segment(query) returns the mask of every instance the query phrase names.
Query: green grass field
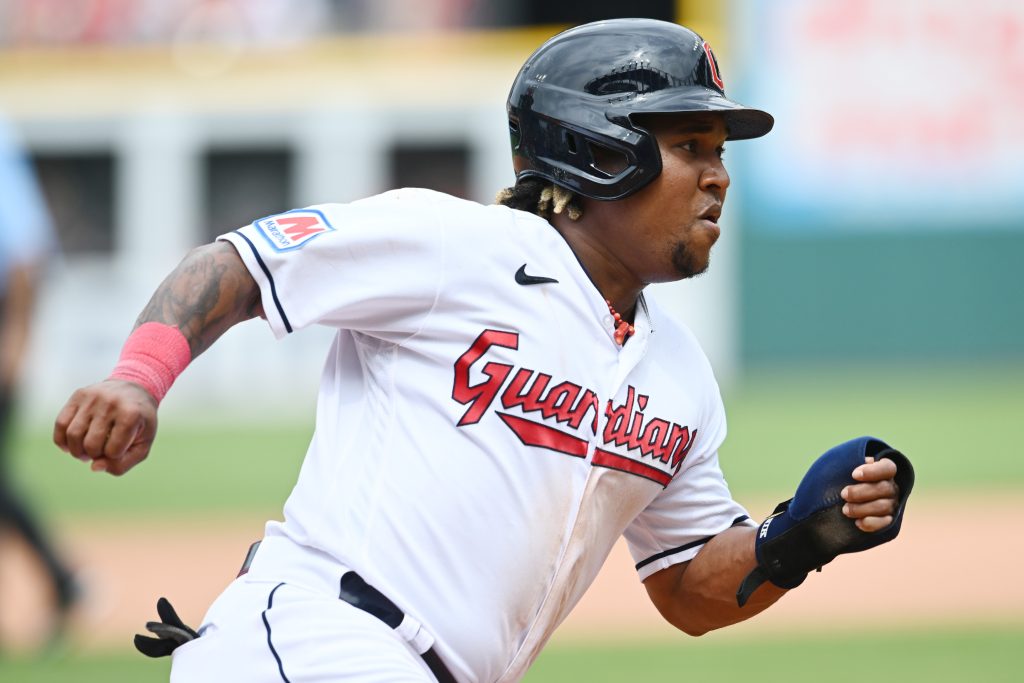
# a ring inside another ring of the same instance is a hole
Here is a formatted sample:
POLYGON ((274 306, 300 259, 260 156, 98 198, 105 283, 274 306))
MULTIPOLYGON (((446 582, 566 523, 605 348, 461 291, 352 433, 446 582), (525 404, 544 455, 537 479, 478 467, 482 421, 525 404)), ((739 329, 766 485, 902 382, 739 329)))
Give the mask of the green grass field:
MULTIPOLYGON (((955 369, 798 372, 756 375, 725 395, 730 433, 720 453, 724 470, 736 497, 788 498, 811 461, 834 443, 863 434, 877 435, 908 454, 917 469, 919 495, 952 495, 968 490, 1024 491, 1024 458, 1019 457, 1015 431, 1024 412, 1024 366, 977 369, 955 369)), ((312 424, 199 427, 182 418, 165 419, 150 459, 121 479, 90 474, 87 467, 55 449, 42 426, 21 433, 16 472, 37 506, 49 514, 102 514, 130 510, 134 516, 249 510, 276 516, 297 475, 312 424)))
POLYGON ((929 495, 955 495, 966 490, 1008 492, 1024 490, 1024 464, 1016 437, 1024 410, 1024 365, 995 365, 974 367, 944 366, 912 368, 885 367, 783 371, 756 374, 725 396, 730 433, 721 451, 723 469, 735 493, 741 497, 748 494, 788 495, 815 457, 834 444, 863 434, 879 437, 908 454, 917 474, 917 491, 929 495))
MULTIPOLYGON (((635 681, 650 683, 758 681, 764 683, 817 683, 823 680, 838 683, 874 682, 987 683, 1020 681, 1020 643, 1024 641, 1024 626, 1015 629, 984 627, 904 633, 884 632, 869 635, 843 633, 828 635, 758 639, 709 636, 670 643, 553 645, 545 651, 526 678, 527 683, 629 683, 635 681)), ((168 680, 168 660, 150 660, 140 655, 95 653, 40 660, 0 660, 0 680, 22 683, 152 683, 168 680)))
POLYGON ((543 653, 525 680, 529 683, 584 681, 591 683, 621 683, 639 681, 646 683, 676 683, 686 681, 716 682, 807 683, 917 682, 944 683, 1020 681, 1019 647, 1024 638, 1024 625, 1017 629, 939 630, 929 632, 862 634, 835 634, 800 637, 781 637, 755 641, 728 637, 680 640, 678 644, 654 644, 623 646, 580 645, 551 647, 543 653))

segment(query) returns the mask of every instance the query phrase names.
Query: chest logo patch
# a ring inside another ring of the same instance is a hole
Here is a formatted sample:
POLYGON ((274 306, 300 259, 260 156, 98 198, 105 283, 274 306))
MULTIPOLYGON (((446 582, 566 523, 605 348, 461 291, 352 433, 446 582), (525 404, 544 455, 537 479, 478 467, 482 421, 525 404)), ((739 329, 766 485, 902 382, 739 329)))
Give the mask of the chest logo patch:
POLYGON ((600 446, 595 446, 592 465, 626 472, 666 486, 680 469, 697 436, 697 430, 657 417, 645 415, 649 397, 630 385, 620 406, 608 400, 602 412, 597 392, 567 381, 553 383, 552 375, 483 358, 492 346, 518 350, 519 337, 517 333, 488 329, 455 361, 452 399, 467 407, 456 426, 465 427, 478 423, 491 408, 524 445, 553 451, 577 458, 585 458, 588 453, 591 434, 600 446), (473 369, 487 378, 471 384, 470 374, 473 369))
POLYGON ((314 209, 303 209, 291 211, 257 220, 253 224, 274 250, 280 252, 298 249, 314 238, 327 232, 335 230, 323 213, 314 209))

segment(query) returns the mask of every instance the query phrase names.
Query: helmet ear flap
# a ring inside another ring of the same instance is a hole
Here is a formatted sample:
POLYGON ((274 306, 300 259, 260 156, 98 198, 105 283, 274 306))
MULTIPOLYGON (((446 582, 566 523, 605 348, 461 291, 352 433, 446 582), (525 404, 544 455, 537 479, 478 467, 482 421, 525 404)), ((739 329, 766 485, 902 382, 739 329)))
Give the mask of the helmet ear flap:
POLYGON ((525 111, 521 107, 509 106, 510 134, 514 153, 528 168, 518 167, 527 175, 544 178, 584 196, 601 200, 620 199, 638 190, 661 172, 661 156, 655 139, 647 131, 632 124, 627 116, 610 118, 590 101, 576 99, 566 102, 566 93, 561 90, 538 88, 529 93, 530 109, 525 111))
POLYGON ((565 157, 571 165, 577 166, 588 167, 604 178, 612 178, 629 169, 630 163, 628 156, 622 152, 599 142, 592 137, 584 135, 567 128, 562 128, 562 134, 564 141, 565 157))
POLYGON ((571 130, 562 128, 563 136, 566 151, 568 155, 577 155, 580 153, 578 147, 576 134, 571 130))
POLYGON ((511 146, 514 153, 521 148, 522 136, 520 126, 518 119, 510 115, 508 122, 511 146))
POLYGON ((591 160, 590 165, 597 172, 609 178, 617 176, 629 168, 629 159, 623 152, 611 148, 595 141, 588 140, 587 145, 591 160))

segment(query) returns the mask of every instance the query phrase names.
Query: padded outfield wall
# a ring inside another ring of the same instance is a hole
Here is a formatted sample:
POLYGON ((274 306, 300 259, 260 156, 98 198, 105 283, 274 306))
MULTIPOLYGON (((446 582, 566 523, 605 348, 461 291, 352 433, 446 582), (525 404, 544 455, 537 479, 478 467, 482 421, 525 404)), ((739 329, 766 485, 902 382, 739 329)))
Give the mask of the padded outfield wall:
POLYGON ((922 362, 951 360, 980 361, 1019 359, 1024 353, 1024 298, 1021 294, 1024 233, 973 228, 938 234, 914 231, 891 235, 796 236, 752 233, 745 239, 742 252, 742 353, 749 366, 779 361, 884 360, 922 362))

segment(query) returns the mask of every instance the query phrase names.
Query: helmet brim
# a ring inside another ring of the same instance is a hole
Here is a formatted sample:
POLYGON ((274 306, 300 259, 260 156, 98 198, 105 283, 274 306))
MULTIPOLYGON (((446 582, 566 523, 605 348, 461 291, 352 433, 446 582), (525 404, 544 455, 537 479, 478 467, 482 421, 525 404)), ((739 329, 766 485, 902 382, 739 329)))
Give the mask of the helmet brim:
POLYGON ((697 86, 667 89, 648 96, 643 96, 633 99, 629 104, 630 114, 651 113, 723 113, 729 140, 739 140, 752 139, 764 136, 773 129, 774 119, 768 112, 748 107, 729 99, 712 90, 702 87, 697 86))

